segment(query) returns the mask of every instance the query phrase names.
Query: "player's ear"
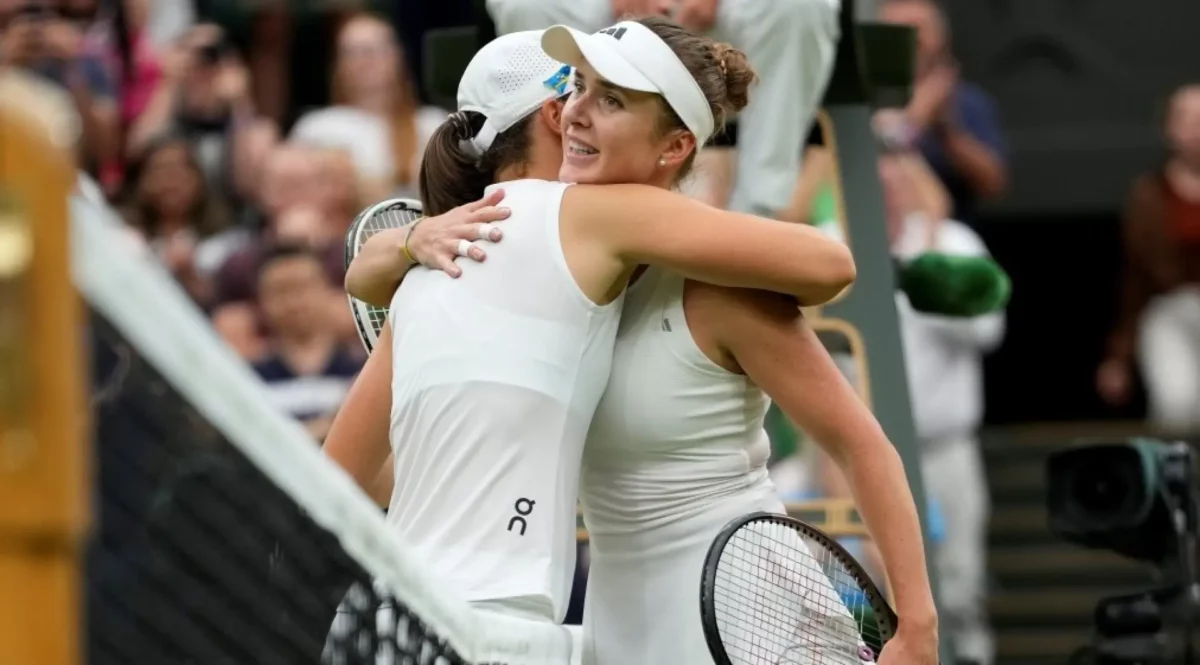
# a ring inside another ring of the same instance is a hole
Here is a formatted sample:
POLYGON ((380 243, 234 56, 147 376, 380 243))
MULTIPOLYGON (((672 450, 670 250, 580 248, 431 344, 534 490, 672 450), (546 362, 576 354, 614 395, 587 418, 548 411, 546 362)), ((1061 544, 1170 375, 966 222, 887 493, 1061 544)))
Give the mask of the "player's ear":
POLYGON ((563 102, 559 100, 556 99, 545 102, 542 106, 539 113, 541 119, 556 136, 561 136, 562 132, 562 122, 563 102))

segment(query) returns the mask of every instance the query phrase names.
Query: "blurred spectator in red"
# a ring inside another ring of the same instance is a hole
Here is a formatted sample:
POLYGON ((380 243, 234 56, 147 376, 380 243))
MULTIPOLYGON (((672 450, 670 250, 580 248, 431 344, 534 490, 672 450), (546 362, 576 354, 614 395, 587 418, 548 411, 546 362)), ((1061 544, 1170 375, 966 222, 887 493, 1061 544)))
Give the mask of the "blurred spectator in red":
POLYGON ((1109 340, 1108 351, 1096 374, 1097 388, 1104 399, 1113 404, 1126 403, 1131 393, 1133 361, 1136 357, 1146 383, 1151 419, 1161 427, 1184 432, 1200 431, 1200 83, 1179 88, 1171 98, 1164 131, 1170 155, 1165 165, 1136 179, 1129 194, 1123 220, 1124 265, 1120 295, 1118 323, 1109 340))
POLYGON ((18 67, 37 74, 54 83, 70 94, 81 120, 82 132, 79 154, 81 164, 87 171, 96 172, 99 166, 111 162, 120 154, 120 125, 115 86, 105 62, 85 49, 84 31, 88 21, 71 16, 62 0, 8 0, 0 4, 0 66, 18 67))
POLYGON ((331 87, 332 106, 307 113, 299 119, 290 136, 292 140, 319 146, 341 148, 349 151, 366 190, 373 200, 393 196, 417 197, 416 177, 425 146, 433 132, 447 117, 440 108, 420 105, 409 70, 394 31, 384 19, 368 14, 356 14, 349 18, 338 31, 331 87))
POLYGON ((65 12, 87 26, 85 41, 87 52, 105 62, 119 94, 122 121, 125 127, 132 123, 146 108, 162 74, 156 50, 149 38, 146 24, 148 16, 148 0, 123 0, 111 3, 109 8, 103 9, 100 0, 63 0, 65 12))
POLYGON ((236 158, 242 153, 239 145, 254 133, 270 130, 258 117, 250 94, 249 75, 240 58, 215 25, 200 25, 192 28, 165 51, 162 58, 163 78, 148 102, 146 108, 130 129, 127 152, 134 159, 158 136, 169 133, 186 136, 194 145, 206 178, 226 194, 244 193, 249 187, 239 181, 252 178, 253 166, 240 164, 236 158))
MULTIPOLYGON (((62 0, 63 13, 84 30, 84 53, 106 66, 108 75, 113 82, 120 113, 119 133, 113 137, 114 145, 123 143, 127 129, 145 109, 160 81, 162 73, 157 54, 147 35, 146 27, 148 0, 112 0, 108 3, 97 0, 62 0)), ((123 187, 125 174, 122 150, 114 150, 107 160, 96 166, 98 179, 110 197, 115 198, 123 187)))
POLYGON ((325 314, 323 303, 336 288, 328 279, 319 256, 303 245, 278 245, 265 250, 257 276, 259 299, 264 322, 267 328, 267 355, 254 364, 255 369, 266 382, 271 400, 281 409, 302 421, 316 439, 323 439, 355 376, 362 367, 362 360, 348 352, 325 314))
POLYGON ((946 186, 954 203, 953 217, 969 224, 976 223, 980 200, 999 197, 1009 187, 1005 145, 997 111, 991 98, 979 86, 960 80, 959 67, 952 54, 945 17, 933 0, 884 0, 881 17, 886 22, 914 26, 917 31, 917 77, 912 98, 906 110, 907 125, 893 128, 889 139, 899 144, 915 144, 946 186))
POLYGON ((212 305, 212 278, 216 270, 233 251, 247 240, 246 230, 232 227, 232 218, 223 200, 208 187, 189 143, 180 137, 166 137, 147 147, 142 158, 132 172, 132 196, 123 213, 129 226, 138 231, 181 283, 201 306, 212 305))

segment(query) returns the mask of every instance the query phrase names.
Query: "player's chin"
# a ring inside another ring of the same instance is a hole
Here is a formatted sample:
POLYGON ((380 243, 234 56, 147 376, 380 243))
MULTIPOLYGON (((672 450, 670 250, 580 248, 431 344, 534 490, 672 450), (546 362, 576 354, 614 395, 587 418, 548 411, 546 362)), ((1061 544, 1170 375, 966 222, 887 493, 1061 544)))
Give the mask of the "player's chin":
POLYGON ((559 177, 560 181, 568 183, 583 184, 596 184, 600 182, 599 176, 600 170, 590 165, 573 165, 564 163, 560 170, 559 177))
POLYGON ((568 153, 564 157, 560 172, 560 181, 565 182, 583 184, 608 184, 622 181, 613 166, 600 154, 583 155, 568 153))

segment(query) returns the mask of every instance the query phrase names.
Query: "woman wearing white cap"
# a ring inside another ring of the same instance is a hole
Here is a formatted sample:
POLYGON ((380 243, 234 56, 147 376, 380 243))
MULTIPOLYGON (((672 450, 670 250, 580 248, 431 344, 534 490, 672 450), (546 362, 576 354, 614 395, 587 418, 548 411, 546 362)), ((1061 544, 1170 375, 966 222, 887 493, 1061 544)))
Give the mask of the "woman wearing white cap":
MULTIPOLYGON (((585 445, 581 493, 592 553, 585 617, 585 663, 711 663, 701 630, 698 593, 702 561, 710 541, 731 517, 758 510, 783 511, 765 469, 769 446, 762 428, 768 394, 829 451, 856 487, 859 506, 884 555, 901 622, 900 632, 881 658, 888 662, 936 663, 936 619, 926 574, 917 516, 898 457, 876 422, 844 380, 801 316, 794 300, 769 293, 712 286, 660 268, 649 268, 628 288, 610 378, 585 445)), ((577 67, 573 93, 563 112, 563 179, 589 183, 640 180, 670 186, 679 179, 723 110, 744 102, 745 85, 751 76, 738 53, 659 19, 620 23, 593 36, 553 27, 542 41, 553 56, 577 67), (633 126, 650 135, 632 139, 633 126)), ((348 284, 355 295, 394 286, 399 267, 380 240, 372 257, 365 252, 351 269, 348 284)), ((480 193, 466 187, 441 201, 443 209, 480 193)), ((480 282, 493 266, 467 266, 480 271, 480 282)), ((564 202, 565 207, 582 187, 571 187, 564 202)), ((677 221, 706 235, 687 217, 677 221)), ((470 140, 474 127, 465 127, 461 138, 470 140)), ((622 223, 598 218, 597 224, 622 223)))
MULTIPOLYGON (((479 197, 488 183, 503 181, 511 217, 504 224, 504 240, 483 263, 463 263, 461 281, 422 267, 411 271, 390 302, 389 326, 335 421, 324 448, 364 487, 373 491, 390 452, 388 521, 425 558, 432 572, 473 603, 512 614, 561 622, 569 595, 575 555, 575 516, 580 458, 587 429, 608 378, 625 286, 639 264, 662 264, 687 275, 729 285, 774 289, 813 304, 831 299, 854 279, 853 261, 844 247, 812 229, 710 208, 666 189, 715 127, 708 100, 667 45, 651 35, 643 56, 655 61, 641 87, 683 96, 687 126, 660 127, 662 96, 614 89, 604 100, 611 140, 657 150, 643 171, 625 181, 658 185, 569 186, 556 181, 562 158, 560 111, 570 72, 542 52, 540 33, 514 33, 488 44, 473 58, 459 86, 459 112, 431 138, 419 179, 428 212, 435 214, 479 197)), ((621 156, 575 146, 569 161, 583 171, 621 156)), ((739 104, 722 100, 720 113, 739 104)))

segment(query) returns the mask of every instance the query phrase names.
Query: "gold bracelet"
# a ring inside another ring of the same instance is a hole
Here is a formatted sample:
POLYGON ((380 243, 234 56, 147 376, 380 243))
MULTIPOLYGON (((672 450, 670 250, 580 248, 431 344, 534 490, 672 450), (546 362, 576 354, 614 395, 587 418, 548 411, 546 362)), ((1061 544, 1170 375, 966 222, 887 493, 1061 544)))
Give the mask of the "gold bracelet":
POLYGON ((402 247, 402 254, 409 263, 415 265, 420 265, 420 263, 413 255, 409 247, 409 240, 413 232, 419 223, 425 219, 425 217, 420 217, 415 220, 407 227, 407 231, 404 243, 402 247))

